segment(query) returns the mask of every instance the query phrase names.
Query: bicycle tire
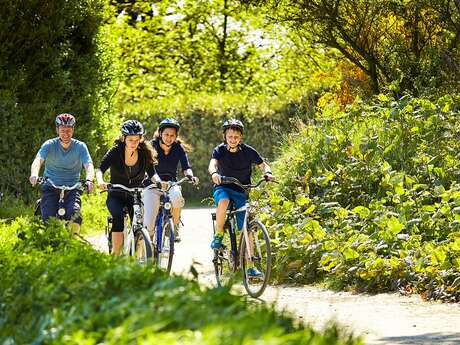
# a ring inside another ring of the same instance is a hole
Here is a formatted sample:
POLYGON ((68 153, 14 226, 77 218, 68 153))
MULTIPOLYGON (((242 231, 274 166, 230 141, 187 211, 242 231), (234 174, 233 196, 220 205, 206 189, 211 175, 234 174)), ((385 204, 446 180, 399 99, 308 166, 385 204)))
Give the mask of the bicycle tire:
POLYGON ((220 249, 214 250, 214 256, 213 261, 216 281, 218 287, 223 287, 229 284, 232 280, 237 269, 237 263, 238 265, 236 246, 233 244, 236 243, 236 239, 235 234, 229 231, 227 222, 224 229, 226 233, 222 242, 222 246, 220 249))
POLYGON ((38 199, 36 202, 34 212, 34 216, 42 217, 40 216, 42 216, 41 207, 41 199, 38 199))
POLYGON ((112 229, 111 231, 112 223, 112 218, 113 217, 109 216, 107 218, 107 224, 105 230, 105 235, 107 240, 108 252, 110 254, 112 254, 112 229))
POLYGON ((252 221, 248 226, 248 233, 251 232, 253 240, 253 251, 252 260, 254 263, 254 267, 258 269, 263 275, 261 278, 250 278, 247 274, 247 257, 246 242, 242 232, 240 244, 241 249, 240 254, 240 263, 243 273, 243 284, 248 294, 252 297, 256 298, 262 295, 269 281, 271 272, 271 251, 270 240, 268 232, 264 225, 258 221, 252 221))
POLYGON ((171 270, 174 253, 174 227, 172 219, 168 219, 167 221, 163 222, 162 236, 161 243, 161 251, 157 250, 160 246, 157 239, 156 261, 157 267, 162 270, 169 274, 171 270))
POLYGON ((134 236, 134 251, 133 255, 136 260, 139 263, 147 266, 151 264, 153 256, 153 250, 152 246, 148 232, 145 228, 135 229, 134 236))

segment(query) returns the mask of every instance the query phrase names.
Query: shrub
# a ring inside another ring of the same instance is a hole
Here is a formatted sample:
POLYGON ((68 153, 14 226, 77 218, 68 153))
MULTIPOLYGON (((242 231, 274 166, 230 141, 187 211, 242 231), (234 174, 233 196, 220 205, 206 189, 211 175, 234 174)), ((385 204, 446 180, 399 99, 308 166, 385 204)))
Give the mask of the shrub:
POLYGON ((9 226, 1 226, 0 231, 0 336, 1 343, 16 344, 32 343, 39 344, 95 344, 102 343, 113 344, 166 343, 213 344, 250 344, 268 341, 272 344, 337 344, 350 345, 362 343, 331 326, 321 334, 306 326, 300 325, 287 315, 276 312, 273 307, 248 303, 243 297, 229 294, 229 287, 212 289, 200 287, 196 282, 179 277, 169 277, 158 271, 154 272, 125 258, 118 258, 98 252, 86 244, 72 239, 59 222, 52 222, 46 229, 41 223, 19 218, 9 226))
POLYGON ((460 300, 460 227, 459 222, 460 188, 457 182, 460 176, 460 164, 458 159, 460 127, 458 121, 459 98, 444 97, 435 102, 426 99, 405 97, 395 102, 382 95, 373 105, 357 104, 344 112, 333 113, 326 110, 312 123, 306 125, 285 144, 274 169, 282 183, 259 201, 261 206, 270 203, 271 209, 262 215, 270 226, 275 246, 275 277, 280 281, 298 281, 307 282, 328 279, 341 286, 351 286, 372 291, 403 289, 419 291, 427 296, 452 300, 460 300))

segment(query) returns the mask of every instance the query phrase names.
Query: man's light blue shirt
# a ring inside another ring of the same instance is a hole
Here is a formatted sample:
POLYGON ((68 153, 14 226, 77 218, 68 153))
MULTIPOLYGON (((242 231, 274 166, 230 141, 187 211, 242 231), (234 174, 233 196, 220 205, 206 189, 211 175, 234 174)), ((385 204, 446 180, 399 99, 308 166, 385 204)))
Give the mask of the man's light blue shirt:
POLYGON ((45 141, 36 155, 45 161, 44 177, 51 179, 55 185, 60 185, 71 186, 77 183, 80 179, 80 173, 83 165, 86 164, 93 163, 86 144, 76 139, 71 138, 71 143, 68 149, 66 151, 62 146, 58 137, 45 141))

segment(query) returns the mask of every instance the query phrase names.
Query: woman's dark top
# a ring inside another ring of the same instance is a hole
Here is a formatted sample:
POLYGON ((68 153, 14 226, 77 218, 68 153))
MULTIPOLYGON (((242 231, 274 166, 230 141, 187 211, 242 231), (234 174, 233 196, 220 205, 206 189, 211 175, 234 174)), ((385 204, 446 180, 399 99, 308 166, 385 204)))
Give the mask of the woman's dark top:
POLYGON ((184 171, 191 168, 188 158, 187 154, 184 149, 182 145, 178 142, 174 142, 167 156, 162 148, 161 148, 159 139, 154 139, 150 142, 154 148, 158 153, 157 159, 159 164, 155 168, 157 173, 163 181, 176 181, 177 177, 177 170, 179 162, 180 161, 183 172, 184 171))
POLYGON ((138 150, 138 160, 134 165, 130 167, 125 164, 125 159, 124 155, 125 151, 125 143, 117 143, 103 157, 99 168, 103 173, 110 168, 110 184, 121 184, 129 188, 142 187, 142 182, 145 177, 146 172, 149 179, 155 174, 155 168, 153 164, 148 164, 147 153, 142 150, 138 150))

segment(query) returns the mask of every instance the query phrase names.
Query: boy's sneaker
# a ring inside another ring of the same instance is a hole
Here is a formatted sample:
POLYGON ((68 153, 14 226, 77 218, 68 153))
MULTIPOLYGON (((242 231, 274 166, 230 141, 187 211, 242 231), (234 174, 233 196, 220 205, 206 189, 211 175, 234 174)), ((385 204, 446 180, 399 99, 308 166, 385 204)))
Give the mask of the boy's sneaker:
POLYGON ((211 249, 216 250, 221 248, 222 247, 223 235, 219 234, 215 234, 213 240, 211 244, 211 249))
POLYGON ((250 278, 263 278, 264 274, 257 269, 258 268, 252 267, 250 268, 248 268, 246 272, 249 279, 250 278))

